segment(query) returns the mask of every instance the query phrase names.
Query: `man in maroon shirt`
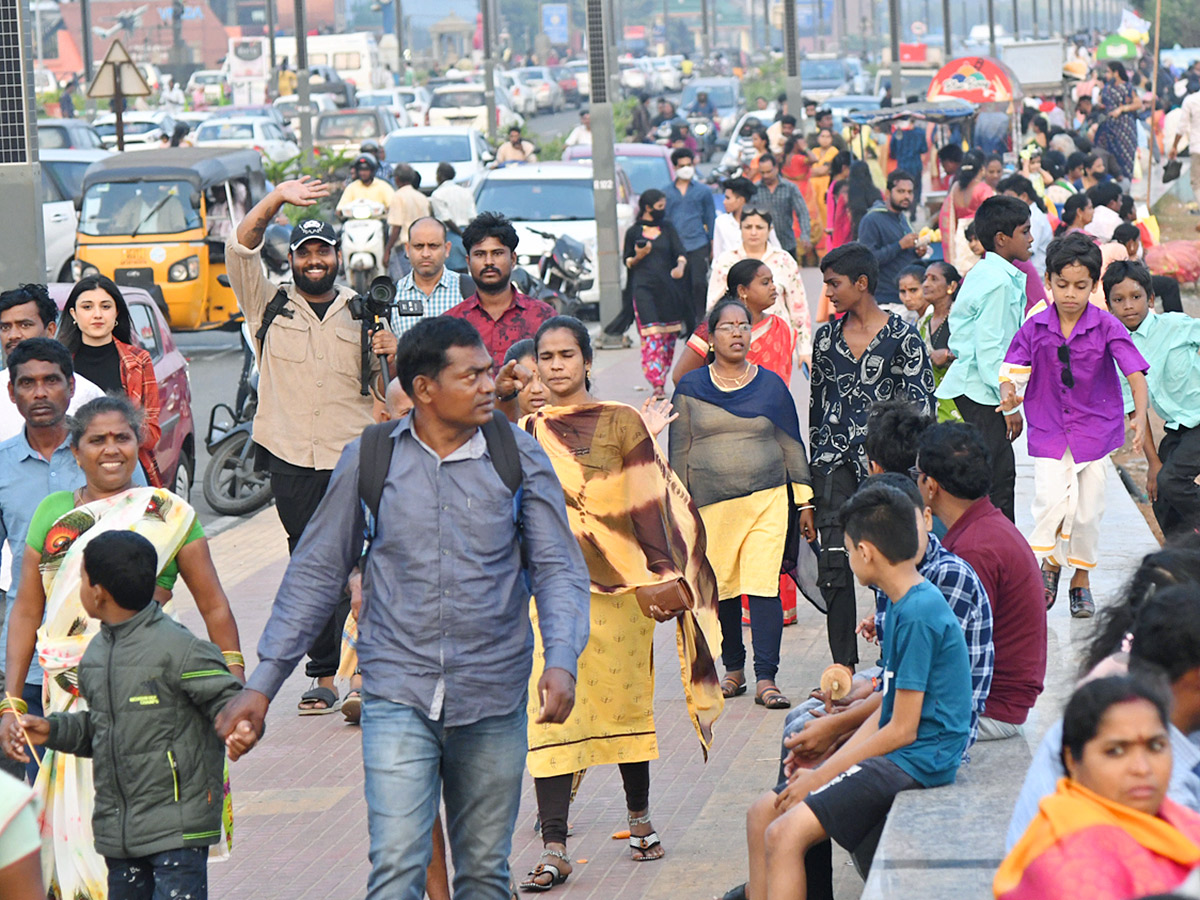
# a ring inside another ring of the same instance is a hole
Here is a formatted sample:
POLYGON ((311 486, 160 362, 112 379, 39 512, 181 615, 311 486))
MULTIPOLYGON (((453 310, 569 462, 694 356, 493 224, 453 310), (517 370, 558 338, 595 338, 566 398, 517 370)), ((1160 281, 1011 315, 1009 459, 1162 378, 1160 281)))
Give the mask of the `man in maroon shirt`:
POLYGON ((1011 521, 989 499, 992 465, 980 435, 972 425, 945 422, 928 428, 919 441, 917 462, 918 484, 929 508, 949 527, 942 544, 969 563, 985 586, 993 613, 994 673, 983 716, 979 721, 978 740, 993 740, 1016 736, 1043 688, 1047 657, 1047 628, 1043 586, 1040 570, 1029 544, 1011 521))
POLYGON ((450 309, 444 314, 466 320, 479 332, 497 368, 501 366, 508 348, 519 340, 533 337, 541 323, 557 314, 554 308, 544 302, 522 294, 511 284, 511 274, 517 258, 518 235, 510 222, 501 213, 483 212, 470 222, 462 234, 471 276, 476 286, 476 293, 450 309))

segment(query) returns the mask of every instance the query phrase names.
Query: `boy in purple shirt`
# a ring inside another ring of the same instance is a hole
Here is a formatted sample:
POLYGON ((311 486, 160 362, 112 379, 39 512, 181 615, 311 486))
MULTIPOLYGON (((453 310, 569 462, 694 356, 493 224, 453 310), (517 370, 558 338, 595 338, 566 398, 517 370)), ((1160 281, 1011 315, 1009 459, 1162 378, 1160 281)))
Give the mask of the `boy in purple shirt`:
POLYGON ((1035 462, 1034 529, 1029 542, 1041 566, 1048 609, 1054 604, 1062 565, 1074 567, 1069 593, 1071 616, 1085 618, 1095 614, 1088 573, 1096 564, 1100 520, 1103 514, 1108 454, 1123 445, 1125 434, 1124 407, 1116 367, 1127 376, 1136 406, 1131 418, 1134 452, 1140 452, 1144 438, 1148 364, 1135 347, 1127 330, 1115 317, 1091 304, 1088 299, 1101 274, 1102 257, 1098 246, 1086 235, 1074 232, 1052 242, 1047 251, 1047 278, 1054 304, 1026 320, 1013 339, 1000 372, 1001 411, 1010 412, 1024 401, 1029 451, 1035 462), (1024 397, 1017 394, 1019 385, 1024 385, 1024 397))

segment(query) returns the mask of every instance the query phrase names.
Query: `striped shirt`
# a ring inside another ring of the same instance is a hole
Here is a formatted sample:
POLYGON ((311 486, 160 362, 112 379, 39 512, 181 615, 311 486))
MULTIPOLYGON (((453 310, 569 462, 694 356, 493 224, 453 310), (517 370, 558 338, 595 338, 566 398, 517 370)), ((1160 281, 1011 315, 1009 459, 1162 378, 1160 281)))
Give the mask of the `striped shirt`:
POLYGON ((438 316, 446 313, 449 309, 463 301, 460 285, 461 275, 443 266, 441 277, 431 293, 427 295, 415 285, 414 275, 411 271, 397 283, 397 301, 418 300, 423 304, 424 313, 422 317, 400 316, 393 309, 392 318, 392 330, 398 336, 404 333, 423 318, 438 316))
MULTIPOLYGON (((994 651, 992 637, 992 611, 985 588, 971 566, 960 557, 945 549, 935 535, 929 533, 927 552, 917 568, 921 575, 941 591, 962 626, 967 646, 972 680, 972 713, 968 748, 976 741, 979 716, 983 715, 994 669, 994 651)), ((884 625, 890 602, 884 591, 875 588, 876 604, 875 622, 877 638, 882 646, 884 625)))

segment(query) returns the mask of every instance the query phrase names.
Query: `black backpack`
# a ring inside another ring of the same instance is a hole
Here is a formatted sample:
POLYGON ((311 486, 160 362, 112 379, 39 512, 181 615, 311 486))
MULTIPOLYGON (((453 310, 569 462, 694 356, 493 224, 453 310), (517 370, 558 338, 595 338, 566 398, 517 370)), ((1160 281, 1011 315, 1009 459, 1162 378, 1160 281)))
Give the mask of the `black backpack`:
MULTIPOLYGON (((362 435, 358 481, 360 499, 367 513, 366 542, 365 556, 374 537, 381 496, 395 443, 389 435, 397 423, 390 421, 367 426, 362 435)), ((520 509, 523 491, 523 476, 519 453, 509 420, 502 412, 495 411, 490 421, 481 427, 492 463, 499 477, 513 495, 513 521, 520 529, 520 509)))

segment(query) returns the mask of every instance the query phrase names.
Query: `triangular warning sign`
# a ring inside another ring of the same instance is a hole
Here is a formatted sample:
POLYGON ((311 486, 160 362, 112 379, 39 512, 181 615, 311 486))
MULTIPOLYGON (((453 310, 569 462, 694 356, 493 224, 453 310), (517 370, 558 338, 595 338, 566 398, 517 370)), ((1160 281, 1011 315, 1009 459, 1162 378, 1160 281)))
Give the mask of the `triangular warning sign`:
POLYGON ((151 94, 151 90, 140 72, 119 40, 115 40, 110 46, 87 92, 87 96, 94 99, 113 98, 119 91, 122 96, 147 96, 151 94))

